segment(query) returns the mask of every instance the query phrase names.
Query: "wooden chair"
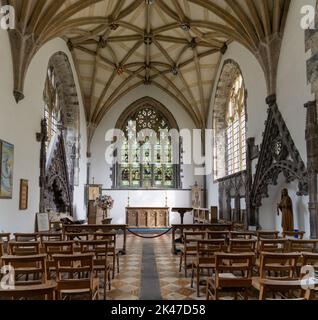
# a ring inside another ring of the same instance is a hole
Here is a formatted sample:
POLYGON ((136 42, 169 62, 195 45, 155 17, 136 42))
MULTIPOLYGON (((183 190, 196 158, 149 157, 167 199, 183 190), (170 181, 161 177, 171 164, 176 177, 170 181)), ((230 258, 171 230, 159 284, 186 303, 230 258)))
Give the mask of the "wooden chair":
POLYGON ((286 238, 290 239, 288 238, 299 239, 303 239, 305 234, 305 232, 301 231, 283 231, 282 235, 284 239, 285 238, 286 238))
POLYGON ((215 252, 223 252, 226 248, 226 239, 212 239, 208 240, 197 240, 196 257, 192 264, 192 271, 191 286, 193 289, 194 281, 194 275, 196 271, 196 282, 197 296, 200 297, 200 280, 201 270, 205 270, 212 271, 212 273, 215 268, 215 252))
POLYGON ((289 281, 290 280, 299 280, 297 273, 297 262, 302 255, 298 253, 288 253, 266 252, 262 252, 260 256, 259 277, 253 277, 253 286, 256 290, 261 291, 260 280, 263 279, 269 279, 289 281))
MULTIPOLYGON (((261 279, 260 282, 260 289, 259 300, 266 300, 266 293, 271 292, 275 297, 275 293, 280 295, 280 297, 286 299, 286 297, 281 294, 283 293, 286 295, 287 292, 287 296, 291 294, 289 293, 293 291, 300 291, 300 296, 293 299, 290 299, 288 297, 287 300, 310 300, 311 293, 311 289, 304 290, 302 287, 302 282, 299 280, 291 280, 287 281, 270 279, 261 279)), ((271 300, 273 299, 268 299, 271 300)))
POLYGON ((103 285, 104 289, 104 299, 106 300, 107 283, 111 291, 111 283, 110 272, 111 270, 110 265, 108 262, 108 250, 109 240, 93 240, 91 241, 81 241, 79 242, 81 249, 81 253, 94 253, 95 257, 93 261, 93 267, 97 277, 99 273, 103 273, 104 277, 104 281, 103 285))
POLYGON ((318 253, 313 253, 303 252, 302 255, 302 266, 300 276, 301 279, 305 280, 305 277, 308 277, 308 274, 311 279, 310 278, 311 283, 313 281, 315 282, 310 284, 314 287, 313 288, 310 298, 311 298, 316 295, 316 294, 318 290, 318 280, 316 276, 317 275, 318 265, 318 253), (308 269, 308 266, 312 267, 314 269, 308 269))
POLYGON ((117 237, 117 233, 115 232, 110 232, 108 233, 96 233, 92 236, 94 236, 94 240, 108 240, 108 256, 112 257, 112 262, 110 266, 110 267, 112 271, 112 279, 116 278, 115 277, 115 272, 116 270, 118 275, 120 273, 119 254, 119 250, 116 249, 117 237))
POLYGON ((231 231, 230 234, 230 239, 245 239, 252 240, 256 235, 256 233, 252 231, 231 231))
POLYGON ((30 285, 45 284, 47 281, 46 254, 37 254, 39 255, 17 256, 9 256, 7 255, 2 257, 2 261, 4 266, 10 266, 14 268, 15 284, 17 286, 25 286, 30 285))
POLYGON ((255 240, 249 239, 230 239, 228 251, 231 253, 237 253, 241 252, 248 253, 248 252, 252 253, 256 253, 257 242, 256 238, 255 240))
POLYGON ((52 277, 52 273, 56 273, 55 265, 55 261, 54 260, 53 255, 57 254, 62 255, 62 254, 71 255, 74 253, 74 242, 72 241, 46 241, 42 243, 44 253, 47 254, 47 270, 48 278, 51 279, 52 277))
POLYGON ((56 286, 57 299, 60 300, 76 295, 88 294, 91 300, 99 299, 99 279, 94 277, 94 263, 93 265, 94 253, 89 253, 87 254, 59 255, 53 255, 53 259, 55 260, 56 276, 57 288, 56 286))
POLYGON ((21 256, 32 255, 36 255, 40 254, 40 242, 31 241, 25 242, 10 241, 8 244, 8 249, 9 255, 17 255, 21 256))
POLYGON ((292 252, 306 252, 313 253, 317 252, 317 248, 318 240, 314 239, 310 240, 294 239, 290 239, 289 242, 289 251, 292 252))
POLYGON ((182 270, 182 265, 184 262, 185 277, 187 278, 188 274, 187 271, 192 265, 192 260, 190 264, 188 259, 190 255, 192 258, 196 256, 197 252, 197 241, 205 239, 206 234, 207 233, 203 231, 199 231, 197 232, 184 232, 183 239, 183 248, 181 248, 180 262, 179 265, 179 272, 183 271, 182 270))
POLYGON ((252 274, 253 262, 255 258, 255 253, 215 253, 215 274, 212 278, 207 281, 207 289, 206 294, 207 300, 219 300, 219 296, 221 292, 235 292, 235 299, 237 299, 237 292, 244 292, 244 296, 247 301, 248 297, 248 291, 252 286, 252 274))
POLYGON ((288 240, 284 239, 260 239, 262 240, 258 240, 258 251, 259 253, 264 252, 274 252, 283 253, 288 251, 288 240))
POLYGON ((38 240, 38 234, 36 233, 14 233, 15 241, 19 242, 36 241, 38 240))
POLYGON ((55 300, 55 297, 54 292, 56 287, 56 283, 54 281, 50 281, 44 284, 21 286, 17 286, 13 288, 7 289, 1 289, 0 287, 0 299, 3 299, 18 300, 30 298, 32 299, 40 297, 44 300, 55 300))

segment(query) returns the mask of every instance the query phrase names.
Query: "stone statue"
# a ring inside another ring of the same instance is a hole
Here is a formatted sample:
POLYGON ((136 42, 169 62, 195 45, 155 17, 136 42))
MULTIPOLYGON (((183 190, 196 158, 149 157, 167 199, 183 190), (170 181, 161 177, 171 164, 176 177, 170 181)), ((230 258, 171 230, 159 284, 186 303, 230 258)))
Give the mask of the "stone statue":
POLYGON ((289 196, 287 188, 282 190, 281 198, 281 202, 277 205, 278 210, 277 212, 279 216, 279 209, 282 213, 282 227, 284 232, 289 231, 294 231, 293 207, 292 201, 290 197, 289 196))

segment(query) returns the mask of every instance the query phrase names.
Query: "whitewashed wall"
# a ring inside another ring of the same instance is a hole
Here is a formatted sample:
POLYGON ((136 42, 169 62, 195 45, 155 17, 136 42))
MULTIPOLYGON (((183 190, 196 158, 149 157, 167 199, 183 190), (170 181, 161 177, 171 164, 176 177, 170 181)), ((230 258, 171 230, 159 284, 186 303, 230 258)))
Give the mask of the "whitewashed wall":
MULTIPOLYGON (((291 4, 282 46, 281 54, 278 71, 277 98, 278 105, 303 160, 306 164, 305 121, 306 114, 303 105, 310 100, 314 99, 310 92, 310 88, 307 83, 306 76, 306 66, 307 54, 305 52, 305 35, 300 26, 301 15, 300 10, 303 5, 314 5, 316 0, 293 0, 291 4)), ((242 46, 236 43, 232 43, 224 56, 220 65, 219 75, 224 61, 228 59, 233 59, 240 65, 248 94, 247 104, 248 114, 247 137, 255 137, 256 144, 262 143, 262 133, 264 130, 264 123, 267 117, 265 100, 267 95, 266 85, 263 71, 255 57, 246 49, 242 46)), ((295 227, 304 230, 309 234, 309 224, 308 197, 299 197, 296 195, 297 189, 297 183, 286 185, 283 178, 280 177, 278 185, 270 187, 269 194, 271 198, 263 200, 263 205, 260 211, 260 224, 265 229, 276 229, 281 230, 281 216, 277 218, 276 205, 280 197, 280 192, 282 188, 286 187, 290 190, 290 194, 294 204, 295 227)), ((217 185, 212 183, 212 177, 207 177, 209 205, 218 205, 217 185)), ((209 119, 209 128, 212 128, 212 113, 214 102, 215 90, 212 97, 209 119)))
MULTIPOLYGON (((36 140, 36 133, 40 131, 40 122, 44 115, 43 92, 48 62, 51 56, 58 51, 62 51, 67 54, 71 63, 77 88, 78 88, 78 83, 71 56, 64 41, 57 39, 50 42, 43 47, 36 55, 32 61, 28 71, 25 83, 25 98, 17 105, 12 94, 13 90, 13 72, 11 54, 8 36, 6 31, 0 31, 0 59, 1 63, 0 82, 0 138, 15 145, 14 160, 14 175, 13 200, 0 200, 0 231, 15 232, 30 232, 34 231, 35 219, 35 214, 39 208, 39 175, 40 145, 36 140), (24 211, 19 211, 19 187, 20 179, 25 179, 29 180, 29 203, 28 210, 24 211)), ((85 217, 84 196, 84 185, 86 181, 86 129, 83 105, 79 94, 81 123, 80 130, 81 137, 80 186, 75 188, 74 197, 76 215, 80 218, 85 217)))
MULTIPOLYGON (((111 177, 111 166, 106 163, 105 158, 105 152, 110 143, 105 141, 106 131, 114 128, 119 117, 125 109, 137 100, 146 96, 152 97, 162 103, 172 114, 175 118, 180 129, 194 129, 195 125, 189 116, 176 101, 159 89, 153 86, 141 86, 132 91, 117 102, 106 115, 97 129, 91 144, 91 149, 92 157, 88 160, 91 164, 91 179, 90 183, 94 182, 102 185, 106 189, 110 189, 112 185, 111 177)), ((165 191, 130 191, 131 200, 130 205, 140 207, 165 206, 165 191)), ((115 198, 115 204, 112 213, 115 222, 125 222, 125 208, 127 204, 128 191, 110 191, 106 192, 115 198)), ((169 190, 168 195, 168 206, 171 207, 176 205, 181 206, 191 206, 191 194, 190 190, 178 191, 169 190)), ((183 165, 182 180, 182 185, 183 189, 190 189, 194 184, 196 180, 200 186, 204 182, 202 177, 194 175, 194 167, 191 165, 183 165)), ((191 222, 191 215, 185 217, 185 222, 191 222)), ((173 218, 172 223, 179 222, 173 218)), ((173 213, 170 217, 174 217, 173 213)))

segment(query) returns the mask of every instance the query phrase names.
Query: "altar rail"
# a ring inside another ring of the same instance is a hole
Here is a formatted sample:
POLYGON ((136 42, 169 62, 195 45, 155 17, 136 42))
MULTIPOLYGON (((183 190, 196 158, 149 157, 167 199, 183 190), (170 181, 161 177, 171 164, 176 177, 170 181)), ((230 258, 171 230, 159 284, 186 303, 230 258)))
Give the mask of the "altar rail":
POLYGON ((63 229, 64 233, 86 233, 93 234, 97 232, 108 233, 114 231, 118 232, 116 231, 122 230, 124 239, 123 240, 123 247, 120 251, 124 256, 126 253, 127 233, 127 225, 120 225, 112 224, 110 225, 64 225, 63 229))
POLYGON ((178 253, 176 246, 177 241, 176 236, 177 231, 181 231, 180 232, 182 236, 184 232, 190 231, 188 232, 195 231, 231 231, 232 229, 232 224, 228 223, 230 224, 176 224, 172 225, 172 251, 173 255, 178 253))

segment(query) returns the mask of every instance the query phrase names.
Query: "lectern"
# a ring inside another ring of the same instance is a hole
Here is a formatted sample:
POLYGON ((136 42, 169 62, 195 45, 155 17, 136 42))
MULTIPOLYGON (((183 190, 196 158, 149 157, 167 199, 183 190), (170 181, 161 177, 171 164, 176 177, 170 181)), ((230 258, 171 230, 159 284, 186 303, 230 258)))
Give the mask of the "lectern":
POLYGON ((103 213, 100 209, 95 206, 95 202, 97 198, 101 195, 102 191, 102 185, 98 185, 94 184, 92 185, 86 185, 86 190, 87 208, 88 214, 87 212, 88 220, 88 224, 102 224, 103 217, 103 213))

